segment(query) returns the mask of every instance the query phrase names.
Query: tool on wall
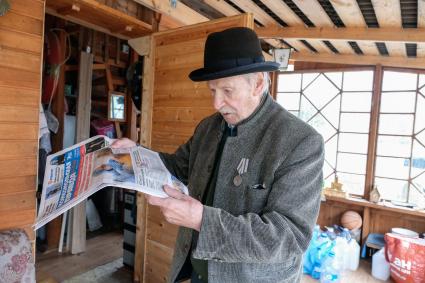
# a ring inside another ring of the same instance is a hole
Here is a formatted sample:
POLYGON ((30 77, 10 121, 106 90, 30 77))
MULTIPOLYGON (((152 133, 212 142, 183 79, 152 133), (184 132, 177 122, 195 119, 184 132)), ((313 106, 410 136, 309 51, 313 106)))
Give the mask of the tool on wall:
POLYGON ((4 16, 9 10, 10 9, 10 5, 8 1, 9 0, 0 0, 0 16, 4 16))

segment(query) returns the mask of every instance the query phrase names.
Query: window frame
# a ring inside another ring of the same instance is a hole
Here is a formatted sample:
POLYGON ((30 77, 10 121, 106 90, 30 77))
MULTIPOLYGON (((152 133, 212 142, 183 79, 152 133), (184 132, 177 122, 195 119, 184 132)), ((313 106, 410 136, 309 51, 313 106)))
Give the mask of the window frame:
MULTIPOLYGON (((372 92, 371 100, 370 119, 368 138, 368 143, 366 157, 366 164, 365 181, 363 195, 358 195, 368 201, 371 192, 374 186, 375 175, 377 155, 377 150, 379 123, 380 111, 382 95, 382 88, 384 71, 390 71, 412 73, 419 75, 420 74, 425 75, 425 70, 408 68, 384 67, 380 65, 375 66, 369 66, 329 68, 299 70, 288 72, 278 72, 274 77, 275 79, 273 83, 274 85, 272 95, 275 99, 277 98, 278 88, 278 81, 281 74, 298 74, 315 73, 338 72, 363 71, 373 71, 372 92)), ((410 173, 411 169, 409 166, 409 183, 407 195, 409 195, 410 186, 410 173)), ((414 122, 417 118, 416 109, 416 101, 415 103, 414 122)), ((418 92, 420 86, 417 86, 416 92, 418 92)), ((411 137, 413 138, 414 132, 411 137)))

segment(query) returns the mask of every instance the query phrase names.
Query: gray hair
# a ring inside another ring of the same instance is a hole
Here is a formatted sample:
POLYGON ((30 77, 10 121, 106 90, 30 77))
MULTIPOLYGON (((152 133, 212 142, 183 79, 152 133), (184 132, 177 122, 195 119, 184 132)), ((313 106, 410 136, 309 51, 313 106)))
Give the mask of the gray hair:
MULTIPOLYGON (((264 83, 263 84, 262 93, 268 93, 271 82, 270 77, 268 72, 261 72, 262 76, 263 74, 263 79, 264 83)), ((257 74, 259 73, 249 73, 247 74, 241 75, 247 79, 249 83, 253 83, 253 79, 254 81, 257 77, 257 74)))

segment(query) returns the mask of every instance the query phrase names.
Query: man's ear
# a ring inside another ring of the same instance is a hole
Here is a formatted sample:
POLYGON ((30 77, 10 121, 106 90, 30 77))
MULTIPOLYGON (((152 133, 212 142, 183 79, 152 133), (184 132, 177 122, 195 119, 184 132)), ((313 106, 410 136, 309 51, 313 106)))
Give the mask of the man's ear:
POLYGON ((262 91, 264 88, 264 84, 267 83, 264 79, 264 77, 263 73, 259 72, 257 73, 256 74, 255 86, 254 95, 256 96, 260 96, 262 95, 262 91))

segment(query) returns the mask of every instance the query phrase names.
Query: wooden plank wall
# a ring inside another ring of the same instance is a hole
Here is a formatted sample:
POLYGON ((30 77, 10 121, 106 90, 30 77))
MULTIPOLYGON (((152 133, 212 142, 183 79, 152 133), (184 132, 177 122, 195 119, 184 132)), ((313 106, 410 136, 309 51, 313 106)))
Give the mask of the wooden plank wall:
POLYGON ((25 228, 31 239, 35 239, 31 227, 34 222, 36 213, 36 201, 35 196, 37 172, 38 137, 38 119, 41 83, 41 71, 43 40, 44 16, 44 0, 9 0, 12 9, 4 16, 0 17, 0 230, 17 227, 25 228))
MULTIPOLYGON (((153 105, 148 109, 142 109, 142 144, 148 146, 157 151, 173 152, 192 135, 195 127, 201 119, 214 112, 210 93, 205 82, 199 83, 194 83, 188 79, 189 72, 203 66, 203 55, 204 45, 207 34, 235 26, 246 26, 253 27, 253 20, 252 15, 241 15, 186 27, 174 30, 157 33, 152 36, 150 59, 144 63, 152 62, 153 83, 152 91, 144 89, 142 105, 153 105), (152 113, 143 113, 148 111, 152 113)), ((157 207, 147 206, 144 211, 138 208, 138 221, 136 254, 142 254, 136 257, 136 265, 144 262, 144 267, 139 270, 135 269, 135 280, 146 282, 165 282, 170 268, 177 232, 177 227, 166 222, 157 207)), ((138 207, 144 207, 139 198, 138 207)), ((149 84, 144 84, 144 88, 150 88, 149 84)))

